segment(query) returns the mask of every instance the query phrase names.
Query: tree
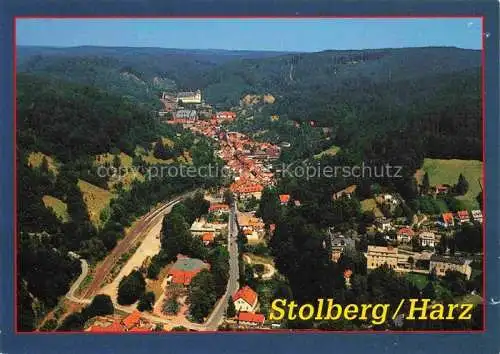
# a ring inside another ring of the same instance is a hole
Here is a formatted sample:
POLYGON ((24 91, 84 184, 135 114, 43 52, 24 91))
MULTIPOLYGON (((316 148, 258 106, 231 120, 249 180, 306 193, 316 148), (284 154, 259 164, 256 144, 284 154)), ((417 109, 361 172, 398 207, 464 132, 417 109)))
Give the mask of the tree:
POLYGON ((47 156, 43 156, 42 163, 41 161, 40 167, 40 171, 43 173, 41 174, 48 175, 49 173, 49 166, 48 161, 46 157, 47 156))
POLYGON ((113 167, 117 168, 116 169, 120 168, 121 164, 121 160, 119 155, 114 155, 112 163, 113 167))
POLYGON ((424 299, 428 299, 433 300, 436 298, 436 292, 434 287, 433 282, 429 281, 423 289, 422 291, 422 295, 424 299))
POLYGON ((196 275, 192 280, 188 290, 189 313, 195 321, 200 322, 207 316, 213 307, 217 299, 215 282, 213 276, 209 271, 205 269, 196 275))
POLYGON ((415 262, 414 258, 411 256, 409 256, 408 259, 408 263, 410 264, 410 268, 413 269, 415 262))
POLYGON ((114 313, 114 307, 111 298, 107 295, 101 294, 97 294, 93 299, 90 305, 85 308, 83 312, 84 316, 90 318, 97 316, 102 316, 109 315, 114 313))
POLYGON ((448 270, 442 280, 446 285, 447 288, 450 289, 454 296, 460 296, 466 294, 467 290, 467 287, 465 275, 461 273, 456 271, 452 271, 448 270))
POLYGON ((169 315, 175 315, 178 313, 180 306, 176 299, 174 297, 170 297, 172 298, 169 298, 164 302, 162 310, 163 310, 163 312, 169 315))
POLYGON ((230 298, 229 296, 228 302, 228 306, 226 312, 227 319, 228 318, 232 318, 236 316, 236 309, 234 303, 231 296, 230 298))
POLYGON ((86 319, 85 318, 80 312, 76 312, 78 313, 73 313, 69 315, 64 319, 62 323, 58 328, 59 331, 79 331, 83 330, 86 319))
POLYGON ((140 297, 137 309, 142 312, 145 311, 151 311, 153 308, 154 303, 155 299, 155 294, 152 292, 147 292, 140 297))
POLYGON ((230 189, 226 189, 223 194, 223 199, 226 204, 231 205, 233 203, 234 199, 233 193, 232 193, 230 189))
POLYGON ((122 279, 119 284, 118 295, 118 303, 121 305, 130 305, 136 302, 141 296, 144 293, 146 285, 145 281, 142 275, 139 271, 134 270, 127 276, 122 279))
POLYGON ((430 189, 429 175, 426 171, 423 177, 421 188, 421 193, 422 195, 426 195, 429 193, 430 189))
POLYGON ((469 184, 465 177, 464 178, 463 174, 460 174, 458 180, 457 184, 455 186, 455 192, 459 195, 463 195, 467 193, 469 186, 469 184))
POLYGON ((259 207, 258 214, 266 224, 270 224, 277 223, 280 217, 281 206, 277 191, 271 187, 267 187, 263 189, 260 201, 259 207))

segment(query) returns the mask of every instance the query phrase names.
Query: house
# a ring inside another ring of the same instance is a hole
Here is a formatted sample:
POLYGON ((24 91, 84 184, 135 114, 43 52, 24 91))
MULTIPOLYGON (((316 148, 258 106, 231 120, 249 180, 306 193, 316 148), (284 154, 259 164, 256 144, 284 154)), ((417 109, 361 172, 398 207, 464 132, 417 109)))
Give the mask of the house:
POLYGON ((447 194, 449 191, 451 187, 449 185, 443 184, 439 184, 435 186, 435 194, 447 194))
POLYGON ((184 119, 188 120, 193 121, 197 119, 197 114, 196 110, 178 110, 173 114, 174 119, 184 119))
POLYGON ((346 268, 343 273, 343 274, 345 281, 346 288, 350 288, 351 286, 351 279, 352 273, 353 273, 351 269, 347 268, 346 268))
POLYGON ((137 310, 131 313, 131 314, 124 318, 122 322, 126 329, 129 330, 141 324, 141 312, 137 310))
POLYGON ((442 216, 443 222, 445 226, 445 227, 454 226, 454 218, 452 213, 443 213, 442 216))
POLYGON ((287 205, 290 200, 290 195, 288 194, 280 194, 279 197, 281 205, 287 205))
POLYGON ((471 277, 472 270, 470 265, 471 261, 463 258, 436 255, 432 255, 430 259, 430 270, 435 269, 436 275, 441 277, 446 275, 446 271, 456 271, 461 273, 465 275, 467 280, 471 277))
POLYGON ((190 231, 193 236, 201 236, 207 232, 211 232, 215 233, 215 231, 216 231, 214 226, 208 223, 203 219, 197 219, 199 220, 195 220, 191 226, 190 231))
POLYGON ((377 227, 379 231, 384 232, 389 231, 394 228, 393 227, 391 222, 392 221, 384 217, 380 218, 378 218, 375 222, 375 224, 377 227))
POLYGON ((205 246, 209 245, 213 243, 215 239, 215 233, 213 232, 207 232, 202 235, 202 241, 205 246))
POLYGON ((116 333, 125 332, 125 329, 119 320, 114 320, 111 324, 107 326, 103 326, 100 324, 95 324, 88 328, 87 331, 95 333, 116 333))
POLYGON ((219 214, 225 213, 229 213, 229 211, 230 209, 228 204, 225 204, 217 203, 215 204, 211 204, 209 208, 209 212, 211 212, 221 215, 219 214))
POLYGON ((201 91, 197 90, 196 92, 178 92, 176 100, 180 101, 185 104, 200 104, 202 101, 201 91))
POLYGON ((382 197, 383 202, 390 204, 397 205, 399 203, 397 198, 391 194, 384 194, 382 197))
POLYGON ((470 222, 470 218, 469 213, 467 210, 461 210, 463 211, 458 211, 457 214, 458 218, 460 223, 463 223, 470 222))
POLYGON ((239 326, 254 327, 262 327, 265 321, 265 317, 264 315, 259 313, 243 312, 239 312, 237 317, 238 323, 239 326))
POLYGON ((397 269, 398 259, 398 248, 393 247, 389 246, 375 246, 369 245, 367 253, 365 255, 367 259, 367 269, 375 269, 385 264, 386 264, 392 269, 397 269))
POLYGON ((247 238, 249 242, 256 242, 264 235, 265 231, 265 225, 261 218, 256 217, 250 213, 238 213, 237 216, 238 223, 241 231, 247 238))
POLYGON ((221 112, 217 112, 216 117, 216 119, 221 120, 232 120, 236 119, 236 113, 234 112, 228 111, 225 111, 221 112))
POLYGON ((473 210, 471 211, 472 215, 472 219, 477 222, 481 223, 483 222, 483 218, 481 210, 473 210))
POLYGON ((436 237, 434 233, 433 232, 425 231, 424 231, 419 234, 419 241, 421 246, 424 247, 430 247, 434 248, 436 243, 436 237))
POLYGON ((193 277, 197 275, 200 272, 205 269, 210 269, 210 265, 198 259, 190 258, 184 255, 178 254, 177 256, 177 260, 172 266, 168 274, 167 280, 167 284, 181 284, 186 286, 190 284, 193 277))
POLYGON ((408 243, 412 241, 410 240, 414 237, 415 233, 411 228, 407 227, 402 227, 404 228, 399 229, 397 233, 397 241, 403 243, 408 243))
POLYGON ((352 238, 343 236, 342 234, 331 234, 330 237, 331 250, 330 251, 332 261, 337 262, 342 254, 347 250, 355 248, 355 242, 352 238))
POLYGON ((334 200, 336 200, 342 197, 342 196, 346 196, 349 198, 351 198, 352 194, 356 191, 357 187, 356 185, 351 185, 342 190, 335 193, 333 193, 332 198, 334 200))
POLYGON ((258 302, 258 296, 256 292, 248 286, 244 286, 237 291, 232 297, 236 311, 254 312, 257 306, 258 302))
POLYGON ((300 207, 301 206, 301 202, 298 200, 294 200, 294 204, 296 207, 300 207))

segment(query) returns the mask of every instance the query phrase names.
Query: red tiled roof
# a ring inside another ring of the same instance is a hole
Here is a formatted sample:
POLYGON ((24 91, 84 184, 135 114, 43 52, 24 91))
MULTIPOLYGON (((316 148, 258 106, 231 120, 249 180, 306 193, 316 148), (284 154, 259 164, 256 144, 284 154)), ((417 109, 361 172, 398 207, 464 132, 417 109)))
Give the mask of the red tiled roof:
POLYGON ((142 313, 137 310, 132 313, 133 314, 128 315, 124 320, 123 318, 123 323, 128 330, 138 324, 142 313))
POLYGON ((263 314, 247 312, 240 312, 238 315, 238 321, 249 322, 263 324, 265 320, 265 316, 263 314))
POLYGON ((279 194, 280 202, 283 204, 288 203, 290 199, 290 195, 288 194, 281 194, 280 196, 279 194))
POLYGON ((446 223, 453 223, 453 214, 451 213, 444 213, 442 214, 443 220, 446 223))
POLYGON ((207 232, 202 235, 202 241, 211 242, 213 242, 215 238, 215 233, 213 232, 207 232))
POLYGON ((209 211, 224 210, 229 210, 229 205, 225 204, 213 204, 209 207, 209 211))
POLYGON ((106 327, 104 327, 97 325, 90 327, 89 331, 92 332, 104 332, 102 333, 109 332, 124 332, 124 328, 123 327, 120 323, 119 321, 114 321, 112 324, 106 327))
POLYGON ((253 306, 257 300, 257 293, 252 289, 248 286, 244 286, 244 287, 239 289, 233 296, 233 301, 236 301, 241 298, 242 299, 250 305, 253 306))
POLYGON ((411 228, 405 227, 403 228, 402 228, 398 231, 398 235, 406 235, 412 237, 413 237, 415 233, 414 232, 411 228))
POLYGON ((458 211, 457 213, 459 218, 462 219, 470 219, 469 214, 467 210, 461 210, 463 211, 458 211))

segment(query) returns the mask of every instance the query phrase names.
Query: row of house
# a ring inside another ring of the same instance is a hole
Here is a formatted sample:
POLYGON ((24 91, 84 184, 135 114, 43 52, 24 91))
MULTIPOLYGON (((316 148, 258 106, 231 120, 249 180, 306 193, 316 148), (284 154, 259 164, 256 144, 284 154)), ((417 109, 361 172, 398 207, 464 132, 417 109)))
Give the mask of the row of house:
MULTIPOLYGON (((418 238, 420 246, 425 247, 430 247, 434 248, 437 243, 439 237, 433 232, 429 231, 423 231, 418 233, 418 238)), ((417 236, 417 233, 409 227, 403 227, 398 230, 397 235, 397 241, 401 243, 410 243, 413 238, 417 236)))
POLYGON ((483 216, 481 210, 472 210, 469 214, 469 211, 465 210, 461 210, 454 214, 450 212, 442 214, 441 219, 443 220, 438 221, 438 224, 442 226, 447 227, 455 226, 456 222, 458 224, 470 223, 471 221, 482 223, 483 221, 483 216))

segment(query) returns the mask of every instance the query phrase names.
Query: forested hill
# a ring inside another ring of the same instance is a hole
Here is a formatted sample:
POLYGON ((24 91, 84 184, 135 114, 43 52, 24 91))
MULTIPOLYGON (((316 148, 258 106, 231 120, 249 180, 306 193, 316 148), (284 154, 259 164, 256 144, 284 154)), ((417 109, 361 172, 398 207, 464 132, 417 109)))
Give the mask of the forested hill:
POLYGON ((205 73, 232 60, 263 58, 286 54, 282 52, 251 51, 197 50, 150 48, 112 47, 102 47, 88 46, 65 48, 18 46, 17 51, 17 71, 46 75, 77 83, 93 85, 117 94, 133 97, 143 102, 160 105, 156 99, 161 91, 166 90, 199 88, 199 79, 205 73))
POLYGON ((230 104, 237 104, 243 93, 257 93, 268 92, 281 98, 280 112, 288 114, 292 118, 301 118, 306 113, 303 109, 316 110, 321 119, 321 112, 349 97, 360 98, 362 91, 356 94, 355 90, 387 84, 392 86, 400 82, 409 82, 418 90, 420 80, 442 74, 458 72, 468 69, 480 67, 481 61, 480 51, 462 49, 447 47, 428 47, 424 48, 409 48, 354 51, 326 51, 314 53, 292 54, 270 58, 233 61, 214 69, 206 74, 202 81, 207 100, 215 102, 225 101, 230 104), (291 100, 294 104, 289 110, 291 100))
POLYGON ((17 112, 19 135, 19 145, 23 150, 40 151, 65 161, 85 156, 109 152, 116 149, 132 154, 137 144, 146 146, 157 137, 159 125, 149 112, 124 98, 115 96, 105 91, 93 87, 77 85, 55 79, 40 77, 30 74, 17 74, 17 112))

